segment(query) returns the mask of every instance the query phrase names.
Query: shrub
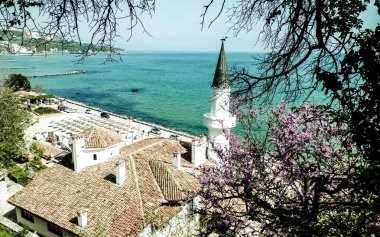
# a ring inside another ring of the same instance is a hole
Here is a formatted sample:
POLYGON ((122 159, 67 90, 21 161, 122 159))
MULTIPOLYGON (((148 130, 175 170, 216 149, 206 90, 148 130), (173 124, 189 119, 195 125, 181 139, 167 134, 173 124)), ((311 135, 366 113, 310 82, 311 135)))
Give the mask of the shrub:
POLYGON ((59 113, 59 111, 55 109, 48 107, 40 107, 36 109, 35 108, 34 112, 40 115, 49 114, 55 113, 59 113))
POLYGON ((35 159, 35 160, 30 161, 30 164, 35 172, 39 171, 40 170, 48 168, 46 165, 42 164, 43 163, 39 160, 35 159))
POLYGON ((31 87, 30 83, 26 77, 20 74, 11 74, 4 84, 5 86, 11 88, 15 91, 23 90, 28 91, 30 91, 31 87))
POLYGON ((30 181, 30 179, 28 177, 28 172, 24 169, 23 169, 18 166, 14 166, 10 174, 9 175, 11 180, 12 180, 22 185, 22 186, 26 186, 30 181))
POLYGON ((42 100, 52 98, 56 98, 56 96, 48 94, 46 95, 40 95, 36 96, 30 95, 27 97, 29 100, 42 100))
POLYGON ((31 153, 32 152, 35 156, 40 157, 44 156, 43 155, 44 149, 35 142, 34 142, 30 145, 29 149, 31 153))

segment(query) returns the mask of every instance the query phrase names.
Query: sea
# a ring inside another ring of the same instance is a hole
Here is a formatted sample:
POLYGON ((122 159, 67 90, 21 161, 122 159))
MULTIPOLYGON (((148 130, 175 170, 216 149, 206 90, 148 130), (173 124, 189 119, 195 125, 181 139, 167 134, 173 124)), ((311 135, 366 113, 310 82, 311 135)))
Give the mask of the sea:
MULTIPOLYGON (((196 135, 207 134, 207 130, 203 125, 203 114, 210 111, 210 88, 214 74, 219 52, 160 52, 130 51, 115 62, 106 61, 106 55, 96 55, 86 58, 84 62, 78 62, 78 56, 71 54, 30 55, 0 55, 0 75, 5 76, 12 73, 18 73, 28 76, 50 74, 61 74, 76 70, 84 70, 84 74, 29 78, 33 88, 42 86, 48 93, 80 102, 122 115, 126 115, 174 129, 196 135), (138 89, 138 92, 132 92, 132 89, 138 89)), ((259 53, 226 52, 228 68, 234 67, 238 68, 245 67, 254 73, 256 69, 254 65, 254 57, 259 53)))

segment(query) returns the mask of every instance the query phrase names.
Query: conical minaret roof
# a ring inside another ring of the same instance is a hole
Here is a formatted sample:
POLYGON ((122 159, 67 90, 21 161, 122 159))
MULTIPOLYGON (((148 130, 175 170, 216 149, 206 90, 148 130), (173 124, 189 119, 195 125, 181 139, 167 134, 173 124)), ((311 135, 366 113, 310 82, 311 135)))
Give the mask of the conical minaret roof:
POLYGON ((222 40, 222 43, 218 61, 216 68, 212 85, 212 87, 217 88, 224 88, 229 86, 228 76, 227 69, 227 64, 224 49, 224 40, 222 40))

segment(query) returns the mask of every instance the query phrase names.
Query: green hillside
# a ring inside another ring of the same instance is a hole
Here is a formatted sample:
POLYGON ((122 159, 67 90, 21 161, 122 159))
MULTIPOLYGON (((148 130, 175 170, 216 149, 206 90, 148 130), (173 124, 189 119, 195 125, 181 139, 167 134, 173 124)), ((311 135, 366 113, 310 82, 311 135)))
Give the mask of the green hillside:
MULTIPOLYGON (((62 52, 67 53, 81 53, 85 52, 89 49, 93 52, 108 52, 108 49, 103 49, 99 47, 93 47, 89 48, 89 44, 82 43, 82 46, 77 42, 65 42, 61 40, 53 40, 42 45, 42 40, 35 38, 30 38, 26 36, 22 37, 22 32, 18 31, 10 31, 6 32, 2 31, 4 32, 0 32, 0 53, 15 53, 20 52, 19 46, 22 46, 22 49, 36 53, 58 53, 62 52), (18 45, 16 48, 14 44, 18 45), (8 36, 12 35, 12 37, 8 36), (11 40, 7 39, 11 38, 11 40)), ((111 52, 118 53, 123 53, 125 50, 118 48, 114 48, 111 52)))

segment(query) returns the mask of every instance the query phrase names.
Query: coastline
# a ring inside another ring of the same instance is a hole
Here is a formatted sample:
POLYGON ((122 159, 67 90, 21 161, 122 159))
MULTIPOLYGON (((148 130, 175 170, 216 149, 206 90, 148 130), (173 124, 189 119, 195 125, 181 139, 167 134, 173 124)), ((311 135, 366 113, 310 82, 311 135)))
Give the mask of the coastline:
POLYGON ((157 128, 163 131, 164 131, 175 134, 192 139, 196 139, 198 137, 197 136, 181 131, 177 131, 177 130, 164 127, 161 125, 153 123, 146 122, 139 119, 134 118, 130 116, 117 114, 109 111, 92 106, 91 106, 87 104, 62 97, 55 97, 60 100, 62 100, 66 102, 83 108, 93 110, 99 112, 105 112, 114 117, 119 118, 125 120, 130 120, 138 124, 144 125, 153 128, 157 128))
MULTIPOLYGON (((61 101, 65 106, 69 107, 71 112, 65 112, 43 115, 39 115, 32 112, 36 122, 25 131, 25 139, 28 141, 32 141, 35 134, 54 132, 65 138, 62 139, 69 139, 68 131, 64 131, 58 126, 52 126, 53 124, 61 124, 70 121, 76 121, 75 123, 79 126, 89 120, 96 122, 102 120, 97 126, 103 127, 102 123, 107 127, 109 123, 123 124, 128 127, 128 129, 119 131, 125 139, 125 144, 131 144, 139 140, 147 138, 158 137, 173 138, 183 142, 191 143, 197 136, 184 132, 168 128, 158 124, 146 122, 126 115, 118 114, 83 103, 62 97, 56 96, 56 99, 61 101), (110 115, 110 119, 102 119, 100 115, 103 111, 110 115), (160 130, 159 134, 152 132, 155 128, 160 130)), ((42 105, 43 107, 47 106, 56 109, 56 104, 50 105, 42 105)), ((107 128, 112 130, 116 129, 117 124, 115 128, 107 128)), ((74 134, 81 131, 77 131, 74 134)))

